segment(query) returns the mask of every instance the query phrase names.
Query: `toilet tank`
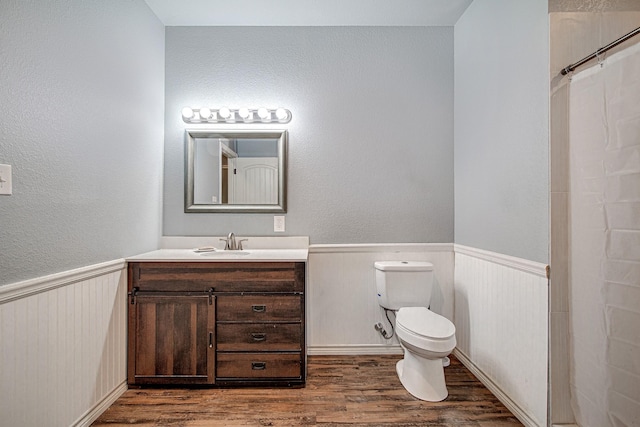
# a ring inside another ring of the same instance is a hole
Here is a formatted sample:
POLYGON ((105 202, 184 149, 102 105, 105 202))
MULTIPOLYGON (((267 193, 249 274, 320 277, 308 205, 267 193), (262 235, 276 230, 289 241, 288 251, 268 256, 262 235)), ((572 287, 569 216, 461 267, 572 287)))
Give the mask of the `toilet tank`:
POLYGON ((374 263, 376 275, 377 298, 380 305, 385 308, 395 310, 405 307, 429 307, 433 282, 433 264, 421 261, 379 261, 374 263))

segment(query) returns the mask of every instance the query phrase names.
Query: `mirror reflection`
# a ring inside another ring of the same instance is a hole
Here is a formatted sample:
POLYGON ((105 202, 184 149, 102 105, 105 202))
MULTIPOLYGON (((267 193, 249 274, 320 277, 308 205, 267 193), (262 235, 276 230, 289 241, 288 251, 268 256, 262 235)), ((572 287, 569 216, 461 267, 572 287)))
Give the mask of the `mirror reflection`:
POLYGON ((286 212, 286 179, 286 131, 280 130, 259 131, 251 130, 217 131, 207 130, 186 130, 186 149, 185 212, 286 212))

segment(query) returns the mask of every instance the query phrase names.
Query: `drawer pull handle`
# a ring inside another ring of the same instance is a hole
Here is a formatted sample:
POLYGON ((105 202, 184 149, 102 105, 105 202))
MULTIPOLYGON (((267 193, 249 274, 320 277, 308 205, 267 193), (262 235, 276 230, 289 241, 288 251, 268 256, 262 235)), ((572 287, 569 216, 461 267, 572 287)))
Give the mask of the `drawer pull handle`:
POLYGON ((266 368, 266 362, 252 362, 251 367, 252 365, 252 370, 265 370, 266 368))
POLYGON ((258 313, 262 313, 266 312, 266 305, 252 305, 252 311, 258 313))
POLYGON ((266 339, 266 333, 251 333, 251 337, 252 337, 254 341, 265 341, 266 339))

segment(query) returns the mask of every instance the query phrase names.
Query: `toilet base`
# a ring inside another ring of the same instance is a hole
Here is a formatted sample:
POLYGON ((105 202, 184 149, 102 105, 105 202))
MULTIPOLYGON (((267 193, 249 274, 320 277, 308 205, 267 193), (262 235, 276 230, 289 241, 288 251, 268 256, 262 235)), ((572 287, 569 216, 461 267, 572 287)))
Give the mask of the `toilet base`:
POLYGON ((410 352, 405 349, 404 358, 396 363, 396 369, 399 379, 406 390, 415 397, 421 400, 434 402, 438 402, 447 398, 448 394, 445 382, 443 364, 442 359, 427 359, 423 357, 419 357, 410 352))

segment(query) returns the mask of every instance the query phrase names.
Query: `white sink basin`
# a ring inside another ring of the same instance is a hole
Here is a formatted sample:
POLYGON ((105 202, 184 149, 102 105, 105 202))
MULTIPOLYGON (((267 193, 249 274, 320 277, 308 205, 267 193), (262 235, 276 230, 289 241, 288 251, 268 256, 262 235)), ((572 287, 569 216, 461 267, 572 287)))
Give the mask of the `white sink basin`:
POLYGON ((204 252, 200 253, 200 256, 219 258, 233 258, 241 256, 245 256, 251 254, 249 253, 251 252, 235 250, 237 251, 218 251, 204 252))

